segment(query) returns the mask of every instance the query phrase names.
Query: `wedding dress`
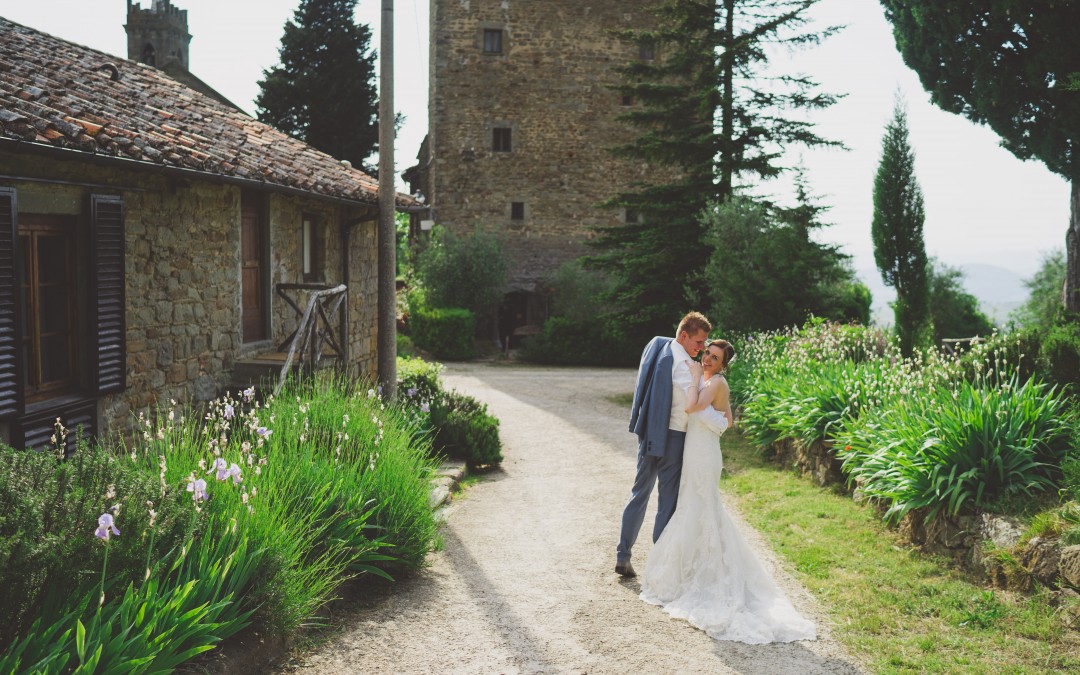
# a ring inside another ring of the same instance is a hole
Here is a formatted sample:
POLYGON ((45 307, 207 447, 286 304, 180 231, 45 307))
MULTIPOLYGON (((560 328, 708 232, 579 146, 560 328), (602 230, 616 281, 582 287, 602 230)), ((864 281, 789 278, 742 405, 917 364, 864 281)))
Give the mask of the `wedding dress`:
POLYGON ((726 428, 726 417, 711 407, 691 415, 686 437, 677 508, 651 552, 643 575, 640 598, 652 604, 661 605, 672 617, 684 619, 716 639, 758 644, 816 638, 815 624, 798 614, 741 535, 721 502, 719 483, 723 462, 717 430, 726 428))

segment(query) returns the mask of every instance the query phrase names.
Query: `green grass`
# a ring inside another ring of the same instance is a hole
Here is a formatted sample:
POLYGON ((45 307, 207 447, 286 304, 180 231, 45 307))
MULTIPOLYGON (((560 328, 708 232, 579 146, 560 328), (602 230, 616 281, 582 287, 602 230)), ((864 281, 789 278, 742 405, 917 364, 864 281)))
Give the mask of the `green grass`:
POLYGON ((1041 594, 1027 596, 988 589, 971 581, 947 560, 924 555, 912 549, 869 508, 857 504, 844 492, 819 488, 792 472, 768 463, 737 433, 728 433, 723 440, 726 473, 720 488, 735 497, 747 521, 757 528, 828 613, 835 637, 874 673, 946 672, 981 673, 1036 673, 1080 670, 1080 635, 1067 629, 1041 594))

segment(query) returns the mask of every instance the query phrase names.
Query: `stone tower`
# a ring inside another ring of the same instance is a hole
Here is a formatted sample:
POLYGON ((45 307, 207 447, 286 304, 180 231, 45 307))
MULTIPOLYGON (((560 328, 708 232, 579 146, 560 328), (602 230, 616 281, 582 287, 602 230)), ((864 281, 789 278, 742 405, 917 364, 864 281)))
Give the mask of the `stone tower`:
POLYGON ((187 11, 172 5, 169 0, 153 0, 149 8, 143 9, 140 4, 133 5, 132 0, 127 0, 127 22, 124 27, 128 37, 128 59, 157 68, 179 82, 240 112, 248 113, 189 71, 189 46, 192 36, 188 31, 187 11))
POLYGON ((643 163, 614 158, 608 150, 636 136, 634 130, 615 118, 634 103, 608 87, 620 80, 612 68, 649 55, 613 35, 613 31, 639 27, 650 17, 645 10, 655 0, 431 0, 429 110, 429 134, 416 175, 436 225, 467 235, 479 227, 502 234, 511 263, 509 296, 500 313, 500 337, 525 324, 536 325, 546 319, 545 280, 563 263, 587 253, 585 242, 594 236, 592 227, 618 225, 627 214, 598 205, 647 175, 643 163))
POLYGON ((127 23, 125 27, 128 38, 128 58, 152 66, 169 73, 174 70, 188 71, 189 44, 192 37, 188 32, 187 10, 182 10, 172 5, 169 0, 153 0, 150 8, 144 9, 139 5, 132 6, 132 0, 127 1, 127 23))

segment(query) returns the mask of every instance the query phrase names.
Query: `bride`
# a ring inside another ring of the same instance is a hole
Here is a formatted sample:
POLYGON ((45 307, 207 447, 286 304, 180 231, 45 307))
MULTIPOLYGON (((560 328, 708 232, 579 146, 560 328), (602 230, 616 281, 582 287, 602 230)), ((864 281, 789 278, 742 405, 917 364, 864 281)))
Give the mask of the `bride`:
POLYGON ((756 644, 816 639, 815 625, 798 614, 737 530, 722 503, 718 486, 723 462, 718 436, 733 423, 728 385, 722 373, 734 357, 734 348, 725 340, 715 340, 708 345, 702 357, 702 365, 693 367, 694 384, 689 388, 687 410, 690 414, 676 511, 653 548, 643 576, 641 599, 660 606, 673 617, 685 619, 715 639, 756 644))

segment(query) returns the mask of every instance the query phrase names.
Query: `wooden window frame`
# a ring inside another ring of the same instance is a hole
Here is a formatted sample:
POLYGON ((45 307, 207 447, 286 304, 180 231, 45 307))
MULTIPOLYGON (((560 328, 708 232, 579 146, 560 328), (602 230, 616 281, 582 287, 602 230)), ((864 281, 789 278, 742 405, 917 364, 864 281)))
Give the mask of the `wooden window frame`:
POLYGON ((504 31, 500 28, 492 28, 486 27, 481 29, 481 46, 483 54, 496 55, 504 54, 504 31))
POLYGON ((76 216, 49 214, 19 214, 18 231, 19 249, 23 259, 23 277, 20 281, 23 318, 20 339, 22 343, 24 376, 23 393, 27 405, 70 393, 78 389, 82 369, 78 352, 80 329, 77 310, 78 302, 77 220, 76 216), (63 262, 52 261, 68 271, 65 278, 58 282, 44 281, 40 264, 39 246, 44 238, 56 239, 63 242, 63 262), (60 330, 46 330, 43 312, 44 296, 48 287, 65 291, 66 317, 60 330), (63 349, 67 363, 67 374, 62 377, 46 380, 46 364, 50 355, 59 356, 61 349, 52 352, 45 349, 46 342, 58 337, 62 339, 66 334, 63 349))
POLYGON ((322 220, 316 213, 304 212, 301 216, 301 276, 304 283, 317 283, 324 282, 326 278, 326 248, 325 231, 322 220))

